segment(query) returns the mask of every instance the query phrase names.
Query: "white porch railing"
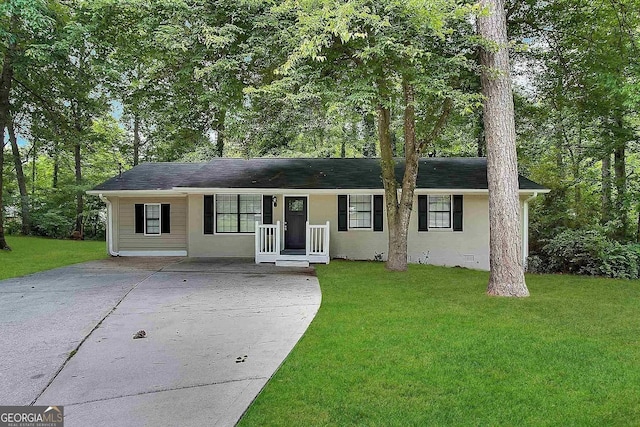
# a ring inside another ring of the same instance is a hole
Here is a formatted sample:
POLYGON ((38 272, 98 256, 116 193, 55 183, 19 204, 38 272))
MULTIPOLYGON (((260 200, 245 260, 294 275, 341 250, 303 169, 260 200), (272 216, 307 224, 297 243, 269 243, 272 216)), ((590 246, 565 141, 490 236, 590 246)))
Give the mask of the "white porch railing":
POLYGON ((274 262, 276 261, 281 249, 280 238, 280 221, 277 221, 276 224, 261 224, 256 221, 255 230, 255 257, 256 263, 265 262, 274 262))
POLYGON ((310 225, 308 221, 306 223, 306 254, 310 262, 329 263, 329 251, 330 243, 329 238, 330 234, 329 229, 330 224, 328 220, 325 225, 310 225))
POLYGON ((306 236, 305 255, 285 255, 281 254, 281 226, 279 220, 274 224, 261 224, 256 221, 255 230, 255 263, 267 263, 294 258, 302 258, 312 263, 329 263, 330 257, 329 253, 330 243, 330 224, 328 220, 325 225, 311 225, 306 221, 306 236))

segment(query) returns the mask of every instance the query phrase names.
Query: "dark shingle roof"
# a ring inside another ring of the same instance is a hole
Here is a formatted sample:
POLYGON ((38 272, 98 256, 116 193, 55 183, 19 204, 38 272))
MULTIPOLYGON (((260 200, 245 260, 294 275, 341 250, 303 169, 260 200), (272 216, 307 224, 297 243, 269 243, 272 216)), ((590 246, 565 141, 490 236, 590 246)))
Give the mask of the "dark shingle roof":
POLYGON ((123 173, 121 177, 117 176, 108 180, 93 189, 106 191, 117 190, 169 190, 179 185, 205 165, 202 163, 143 163, 130 170, 123 173))
MULTIPOLYGON (((269 188, 300 189, 382 189, 380 159, 359 158, 355 159, 324 159, 272 158, 242 159, 218 158, 206 163, 147 163, 137 166, 118 177, 113 178, 96 187, 95 191, 170 189, 176 187, 205 188, 252 188, 265 189, 269 188)), ((417 188, 444 189, 487 189, 486 158, 425 158, 420 160, 417 188)), ((535 190, 544 190, 541 186, 521 176, 519 178, 520 189, 535 190)), ((396 176, 400 180, 404 172, 404 161, 398 160, 396 164, 396 176)))

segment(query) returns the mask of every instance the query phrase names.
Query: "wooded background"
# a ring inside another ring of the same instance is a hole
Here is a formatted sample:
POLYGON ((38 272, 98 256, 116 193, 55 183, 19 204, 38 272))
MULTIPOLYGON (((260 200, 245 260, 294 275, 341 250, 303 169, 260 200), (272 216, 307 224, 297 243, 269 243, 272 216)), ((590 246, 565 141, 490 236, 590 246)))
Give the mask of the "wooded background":
MULTIPOLYGON (((181 1, 101 0, 83 1, 5 0, 0 3, 0 121, 5 129, 1 190, 5 232, 67 238, 77 229, 87 238, 104 238, 103 203, 82 194, 85 190, 143 161, 205 161, 215 156, 379 157, 376 107, 382 92, 395 156, 405 155, 403 76, 411 76, 415 110, 415 137, 428 156, 485 156, 479 59, 482 42, 476 34, 475 17, 483 12, 475 2, 442 0, 404 1, 255 0, 181 1)), ((531 270, 560 271, 627 277, 637 277, 640 254, 640 189, 638 148, 640 136, 640 0, 507 1, 507 16, 513 72, 519 172, 553 190, 531 205, 531 270)))

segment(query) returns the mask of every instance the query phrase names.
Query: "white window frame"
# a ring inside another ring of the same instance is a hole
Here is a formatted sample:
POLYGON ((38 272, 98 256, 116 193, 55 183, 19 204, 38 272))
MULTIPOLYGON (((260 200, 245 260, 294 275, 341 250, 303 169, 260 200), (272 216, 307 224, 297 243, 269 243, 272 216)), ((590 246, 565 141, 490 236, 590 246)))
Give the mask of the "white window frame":
POLYGON ((449 194, 434 194, 432 195, 427 195, 427 227, 428 231, 453 231, 453 195, 449 194), (430 227, 430 215, 431 214, 430 207, 430 202, 432 197, 445 197, 445 196, 449 198, 449 227, 430 227))
POLYGON ((347 230, 352 231, 369 231, 373 230, 374 214, 374 207, 373 194, 348 194, 347 205, 347 213, 348 211, 347 220, 347 230), (370 204, 371 208, 370 213, 370 227, 351 227, 351 218, 350 201, 352 196, 370 196, 370 204))
POLYGON ((144 203, 143 221, 144 227, 143 232, 144 230, 144 236, 157 237, 162 235, 162 208, 161 203, 144 203), (158 206, 158 233, 147 233, 147 206, 158 206))
MULTIPOLYGON (((260 196, 260 223, 262 223, 264 214, 263 210, 263 194, 253 193, 217 193, 213 195, 213 223, 214 231, 213 235, 228 236, 246 236, 255 234, 255 230, 252 232, 219 232, 217 224, 217 215, 218 217, 217 206, 218 202, 217 201, 218 195, 232 195, 237 197, 242 196, 260 196)), ((206 234, 202 234, 206 236, 211 236, 211 234, 206 234)), ((238 224, 238 230, 239 228, 239 222, 238 224)), ((239 211, 237 214, 240 215, 239 211)))

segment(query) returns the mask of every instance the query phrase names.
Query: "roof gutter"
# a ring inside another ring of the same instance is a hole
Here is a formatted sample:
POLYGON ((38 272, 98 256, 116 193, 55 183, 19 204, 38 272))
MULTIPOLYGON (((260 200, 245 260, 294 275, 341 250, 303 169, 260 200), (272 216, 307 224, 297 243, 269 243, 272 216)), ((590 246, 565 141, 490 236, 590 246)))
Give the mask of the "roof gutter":
POLYGON ((101 192, 98 196, 107 206, 107 250, 109 255, 115 257, 119 256, 119 252, 115 252, 113 249, 113 236, 112 232, 113 228, 113 211, 112 204, 106 197, 105 198, 101 192))
MULTIPOLYGON (((222 193, 245 194, 339 194, 384 194, 384 188, 334 188, 320 189, 298 188, 260 188, 256 187, 250 188, 224 187, 174 187, 174 190, 183 194, 201 194, 222 193)), ((438 189, 432 188, 415 188, 416 194, 470 194, 484 195, 488 194, 488 189, 460 189, 442 188, 438 189)), ((529 194, 533 191, 534 195, 547 193, 551 190, 543 189, 534 190, 528 189, 519 189, 519 195, 525 195, 529 194)))
POLYGON ((86 194, 99 197, 102 195, 124 197, 133 197, 131 196, 144 197, 169 196, 179 197, 182 196, 182 197, 186 196, 186 193, 182 191, 178 191, 171 189, 148 189, 146 190, 89 190, 85 192, 86 194))

